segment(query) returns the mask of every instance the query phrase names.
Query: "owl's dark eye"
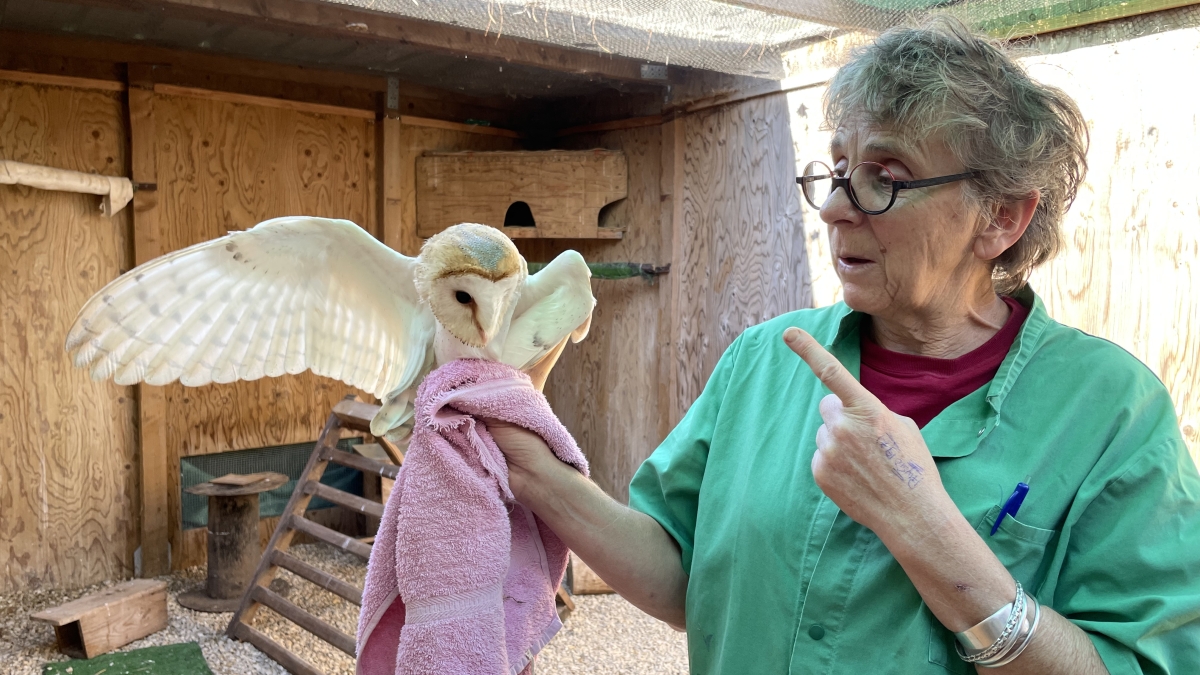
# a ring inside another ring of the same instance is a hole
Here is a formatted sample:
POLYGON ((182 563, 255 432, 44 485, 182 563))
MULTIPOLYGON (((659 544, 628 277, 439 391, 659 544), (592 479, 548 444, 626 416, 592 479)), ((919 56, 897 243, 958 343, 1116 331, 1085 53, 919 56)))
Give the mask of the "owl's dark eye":
POLYGON ((455 296, 456 300, 460 303, 464 305, 470 304, 473 300, 471 295, 463 291, 456 291, 455 296))

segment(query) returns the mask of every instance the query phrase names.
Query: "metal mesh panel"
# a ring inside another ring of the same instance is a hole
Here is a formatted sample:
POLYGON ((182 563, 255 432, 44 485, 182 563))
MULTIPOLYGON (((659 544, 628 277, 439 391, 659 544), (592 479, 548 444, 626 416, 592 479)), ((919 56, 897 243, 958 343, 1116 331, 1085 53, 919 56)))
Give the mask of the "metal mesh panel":
MULTIPOLYGON (((184 457, 180 459, 181 487, 187 488, 229 473, 246 474, 269 471, 285 474, 290 480, 279 488, 260 494, 260 518, 279 516, 283 511, 315 446, 315 442, 184 457)), ((330 463, 319 482, 352 494, 362 496, 362 475, 359 471, 330 463)), ((206 527, 208 497, 181 492, 181 506, 183 529, 206 527)), ((314 496, 308 510, 331 508, 336 505, 314 496)), ((362 442, 362 438, 346 438, 337 443, 340 450, 350 451, 352 446, 362 442)))

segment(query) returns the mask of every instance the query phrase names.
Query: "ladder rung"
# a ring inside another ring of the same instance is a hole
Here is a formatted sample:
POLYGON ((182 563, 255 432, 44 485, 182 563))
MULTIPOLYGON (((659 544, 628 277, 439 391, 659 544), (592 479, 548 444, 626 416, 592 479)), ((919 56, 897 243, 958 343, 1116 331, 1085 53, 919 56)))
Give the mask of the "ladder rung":
POLYGON ((334 405, 333 414, 337 416, 342 426, 370 433, 370 423, 372 419, 379 410, 380 406, 359 401, 344 400, 334 405))
POLYGON ((366 559, 370 558, 371 546, 321 525, 311 521, 301 516, 293 514, 289 518, 289 525, 296 530, 366 559))
POLYGON ((314 616, 288 600, 265 587, 255 585, 251 594, 252 599, 268 607, 305 630, 344 652, 352 657, 356 657, 355 639, 322 620, 314 616))
POLYGON ((367 514, 378 518, 382 517, 384 508, 382 504, 354 495, 318 482, 307 482, 304 487, 305 492, 322 498, 351 510, 367 514))
POLYGON ((255 646, 294 675, 325 675, 306 661, 298 657, 263 633, 240 621, 235 622, 231 629, 232 636, 255 646))
POLYGON ((334 593, 358 606, 362 605, 362 593, 360 589, 301 560, 283 551, 277 550, 272 552, 271 563, 291 572, 324 589, 334 593))
POLYGON ((384 463, 357 455, 338 450, 327 450, 324 454, 324 459, 334 463, 361 471, 370 474, 376 474, 393 479, 397 477, 400 467, 384 463))

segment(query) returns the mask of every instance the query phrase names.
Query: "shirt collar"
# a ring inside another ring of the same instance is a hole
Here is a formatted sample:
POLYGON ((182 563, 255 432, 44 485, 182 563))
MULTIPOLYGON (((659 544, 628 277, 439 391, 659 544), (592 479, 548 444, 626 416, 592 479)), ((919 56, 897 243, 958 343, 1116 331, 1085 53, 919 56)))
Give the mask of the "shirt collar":
MULTIPOLYGON (((1029 284, 1025 284, 1013 294, 1014 299, 1031 309, 1014 343, 989 386, 986 400, 995 412, 999 413, 1005 398, 1014 385, 1023 369, 1036 351, 1041 341, 1041 337, 1051 320, 1042 301, 1029 284)), ((831 330, 827 330, 825 335, 816 336, 829 351, 851 348, 854 353, 858 352, 859 329, 865 314, 851 309, 843 302, 839 302, 834 312, 837 322, 830 322, 831 330), (846 344, 849 339, 853 344, 846 344)))

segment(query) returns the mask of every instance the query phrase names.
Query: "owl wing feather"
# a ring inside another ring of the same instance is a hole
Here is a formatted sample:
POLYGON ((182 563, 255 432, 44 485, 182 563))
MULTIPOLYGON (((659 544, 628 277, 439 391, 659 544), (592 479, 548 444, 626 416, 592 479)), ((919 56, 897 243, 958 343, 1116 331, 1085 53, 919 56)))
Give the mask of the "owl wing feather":
POLYGON ((583 257, 575 250, 566 250, 540 271, 527 277, 517 304, 501 356, 501 361, 522 370, 528 369, 538 362, 566 337, 571 336, 573 343, 584 339, 596 301, 592 294, 590 281, 591 273, 583 257))
POLYGON ((433 315, 419 299, 412 279, 415 260, 393 251, 350 221, 311 217, 285 217, 265 221, 248 230, 236 232, 152 260, 113 280, 85 304, 68 334, 66 346, 76 366, 88 368, 94 380, 112 378, 119 384, 146 383, 159 386, 178 380, 189 387, 299 373, 308 369, 386 399, 415 386, 432 365, 433 315))

